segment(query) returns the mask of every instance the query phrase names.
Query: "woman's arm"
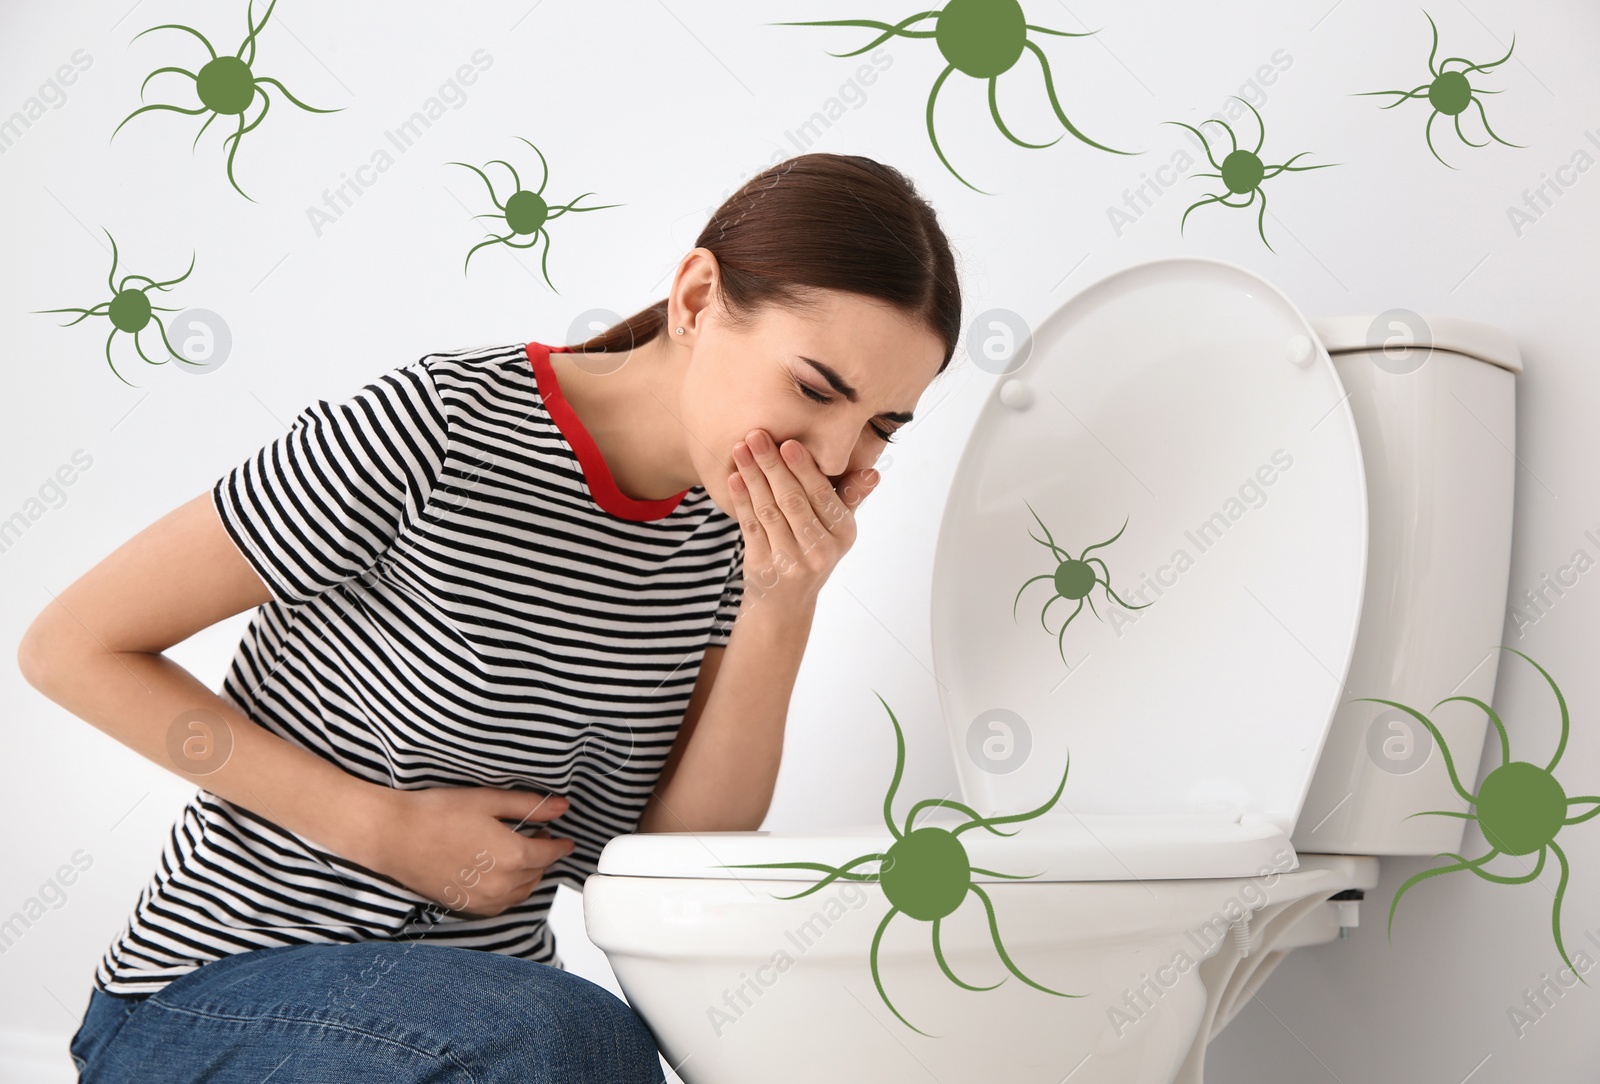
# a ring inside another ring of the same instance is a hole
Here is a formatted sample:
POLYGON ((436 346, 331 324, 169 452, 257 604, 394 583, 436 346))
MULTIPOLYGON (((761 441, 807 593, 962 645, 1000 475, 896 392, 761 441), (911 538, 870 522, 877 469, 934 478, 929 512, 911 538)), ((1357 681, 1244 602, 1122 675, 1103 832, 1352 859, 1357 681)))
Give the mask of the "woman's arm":
POLYGON ((753 605, 741 609, 726 648, 708 648, 679 734, 637 829, 639 833, 681 831, 757 831, 770 806, 782 753, 783 736, 790 698, 808 637, 814 609, 807 609, 798 614, 772 606, 753 605))
POLYGON ((18 646, 17 663, 27 681, 54 701, 143 756, 218 795, 339 854, 353 856, 382 830, 388 788, 368 783, 255 724, 160 652, 222 619, 271 600, 270 593, 224 531, 208 491, 179 506, 123 544, 58 595, 33 621, 18 646), (200 727, 192 724, 197 709, 205 709, 200 727), (226 759, 216 754, 229 742, 226 759))

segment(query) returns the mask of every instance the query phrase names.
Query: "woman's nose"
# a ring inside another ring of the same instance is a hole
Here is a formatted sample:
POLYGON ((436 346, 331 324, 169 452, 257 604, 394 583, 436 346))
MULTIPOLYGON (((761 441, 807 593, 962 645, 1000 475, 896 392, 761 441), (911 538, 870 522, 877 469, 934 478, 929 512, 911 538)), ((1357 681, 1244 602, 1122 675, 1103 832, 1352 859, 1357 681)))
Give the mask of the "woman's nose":
POLYGON ((828 450, 829 459, 825 462, 819 457, 819 465, 830 478, 836 480, 857 469, 864 469, 873 465, 881 453, 881 446, 867 437, 855 436, 847 442, 842 441, 837 445, 830 445, 828 450))

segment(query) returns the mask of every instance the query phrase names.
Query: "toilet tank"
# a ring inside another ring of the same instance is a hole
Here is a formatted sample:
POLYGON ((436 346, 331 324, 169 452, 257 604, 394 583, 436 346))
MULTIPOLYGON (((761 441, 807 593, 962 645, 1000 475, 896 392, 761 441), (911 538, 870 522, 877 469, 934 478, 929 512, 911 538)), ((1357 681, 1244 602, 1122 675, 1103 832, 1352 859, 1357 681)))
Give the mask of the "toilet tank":
POLYGON ((1395 309, 1382 314, 1311 319, 1350 398, 1364 461, 1368 494, 1369 546, 1364 601, 1346 687, 1291 839, 1297 852, 1369 855, 1431 855, 1459 849, 1467 822, 1460 817, 1408 816, 1425 810, 1465 810, 1428 729, 1397 709, 1353 699, 1376 697, 1403 703, 1430 718, 1444 738, 1464 787, 1474 792, 1489 725, 1483 710, 1461 701, 1432 707, 1447 696, 1472 696, 1492 705, 1498 665, 1512 654, 1501 650, 1508 591, 1515 468, 1515 376, 1523 369, 1515 340, 1497 328, 1467 320, 1395 309))

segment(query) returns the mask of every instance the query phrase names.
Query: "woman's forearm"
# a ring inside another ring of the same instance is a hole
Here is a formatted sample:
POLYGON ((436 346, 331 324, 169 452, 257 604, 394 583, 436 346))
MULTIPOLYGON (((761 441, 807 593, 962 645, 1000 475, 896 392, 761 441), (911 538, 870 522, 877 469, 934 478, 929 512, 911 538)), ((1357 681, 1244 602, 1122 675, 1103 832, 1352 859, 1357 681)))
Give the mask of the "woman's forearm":
POLYGON ((254 723, 164 655, 144 652, 110 652, 79 645, 69 650, 57 647, 49 662, 27 677, 44 695, 136 752, 209 791, 358 863, 365 864, 367 845, 379 838, 390 789, 365 781, 254 723))
POLYGON ((757 831, 770 805, 782 754, 783 736, 792 690, 809 635, 814 609, 798 615, 769 605, 753 605, 738 616, 709 697, 669 780, 650 799, 637 830, 641 832, 682 831, 757 831))

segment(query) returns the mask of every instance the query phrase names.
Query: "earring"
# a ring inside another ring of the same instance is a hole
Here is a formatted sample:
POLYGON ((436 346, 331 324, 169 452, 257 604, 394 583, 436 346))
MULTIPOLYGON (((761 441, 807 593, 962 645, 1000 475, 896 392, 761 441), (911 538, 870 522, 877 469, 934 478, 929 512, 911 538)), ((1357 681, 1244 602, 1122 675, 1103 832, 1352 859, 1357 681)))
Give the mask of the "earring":
POLYGON ((685 334, 685 330, 682 326, 676 327, 676 333, 680 335, 685 334))

